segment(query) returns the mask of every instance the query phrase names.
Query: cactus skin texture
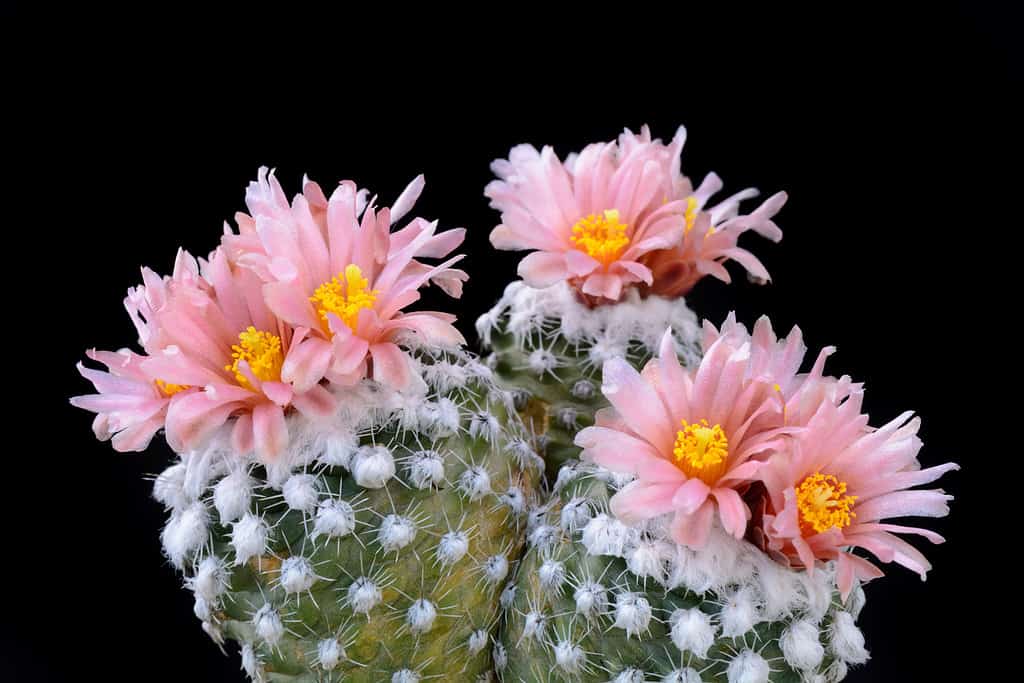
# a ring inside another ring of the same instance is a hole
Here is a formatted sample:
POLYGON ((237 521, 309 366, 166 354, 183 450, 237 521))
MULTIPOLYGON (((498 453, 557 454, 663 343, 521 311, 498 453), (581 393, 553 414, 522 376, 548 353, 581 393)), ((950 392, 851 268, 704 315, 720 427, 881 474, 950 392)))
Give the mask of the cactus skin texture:
MULTIPOLYGON (((686 683, 721 681, 730 683, 799 682, 831 683, 845 677, 848 665, 866 660, 862 637, 852 622, 863 603, 863 592, 857 589, 848 606, 842 606, 825 578, 819 580, 816 597, 785 605, 768 606, 757 592, 756 580, 741 571, 726 584, 702 591, 687 589, 707 579, 715 581, 718 567, 701 577, 700 570, 673 559, 676 548, 645 532, 608 534, 618 556, 592 554, 593 544, 603 545, 599 528, 607 522, 607 501, 614 488, 607 472, 568 462, 558 476, 558 491, 530 516, 530 545, 518 569, 516 581, 503 592, 504 617, 499 662, 502 681, 518 683, 560 681, 635 683, 653 682, 686 683), (634 550, 644 542, 649 555, 634 550), (770 608, 779 613, 770 619, 765 616, 770 608)), ((810 595, 815 595, 805 577, 779 567, 810 595)))
MULTIPOLYGON (((526 520, 540 471, 538 458, 522 440, 521 425, 506 411, 512 400, 492 384, 488 368, 460 353, 420 353, 428 391, 422 400, 367 411, 351 444, 328 453, 315 447, 305 465, 281 476, 257 465, 223 464, 189 483, 195 463, 177 464, 158 478, 156 495, 174 509, 164 536, 167 553, 183 570, 205 630, 220 644, 226 638, 240 644, 243 667, 252 680, 270 683, 322 683, 338 681, 410 683, 429 679, 491 680, 494 632, 499 620, 499 596, 522 551, 526 520), (241 507, 227 489, 249 487, 249 502, 241 507), (208 532, 181 542, 189 525, 208 532)), ((365 381, 355 402, 363 406, 384 390, 365 381)))
POLYGON ((546 479, 550 484, 564 463, 578 458, 580 449, 572 443, 578 431, 593 424, 595 412, 608 404, 601 392, 601 374, 604 361, 614 357, 624 357, 639 369, 651 358, 666 328, 672 326, 684 365, 698 361, 696 317, 681 299, 671 300, 653 296, 641 301, 634 295, 628 302, 592 309, 579 302, 564 285, 537 291, 516 281, 508 287, 501 301, 476 323, 484 349, 490 352, 487 361, 500 385, 512 393, 517 411, 525 424, 537 437, 537 450, 546 462, 546 479))

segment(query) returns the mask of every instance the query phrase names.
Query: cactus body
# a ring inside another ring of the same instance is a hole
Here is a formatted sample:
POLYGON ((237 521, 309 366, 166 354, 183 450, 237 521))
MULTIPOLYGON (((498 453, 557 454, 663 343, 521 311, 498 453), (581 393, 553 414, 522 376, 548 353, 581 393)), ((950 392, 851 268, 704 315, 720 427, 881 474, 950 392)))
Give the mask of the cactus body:
POLYGON ((695 553, 668 541, 665 527, 656 521, 630 528, 608 515, 607 500, 615 488, 614 478, 604 471, 568 462, 559 473, 559 490, 530 517, 530 546, 519 567, 517 580, 504 591, 505 623, 502 633, 503 680, 512 682, 563 681, 634 683, 654 681, 693 683, 717 681, 739 683, 838 681, 845 676, 848 665, 865 661, 863 638, 852 621, 863 604, 863 592, 858 590, 844 607, 833 593, 831 570, 819 571, 812 576, 780 566, 751 545, 716 532, 709 548, 695 553))
POLYGON ((286 460, 267 467, 220 456, 215 450, 187 456, 157 479, 156 495, 173 509, 163 537, 168 556, 183 569, 204 629, 219 643, 228 638, 240 644, 243 667, 255 681, 299 683, 330 681, 388 681, 408 683, 438 676, 475 680, 489 676, 500 592, 518 559, 525 531, 525 510, 533 497, 539 466, 506 408, 510 398, 493 386, 488 368, 460 353, 419 353, 424 383, 418 395, 399 395, 367 380, 349 391, 342 411, 325 425, 289 425, 299 435, 286 460))
POLYGON ((653 354, 667 327, 673 328, 681 356, 688 365, 699 358, 697 347, 698 328, 695 315, 682 300, 651 297, 641 300, 635 290, 629 293, 629 300, 610 306, 591 308, 579 301, 565 282, 543 290, 533 289, 518 281, 508 286, 503 297, 495 307, 477 321, 478 332, 485 347, 492 352, 487 359, 501 385, 513 394, 517 410, 529 429, 537 436, 538 450, 546 462, 548 480, 552 482, 562 464, 579 456, 579 448, 572 443, 576 432, 593 423, 595 411, 608 404, 600 392, 602 363, 612 357, 625 357, 640 368, 653 354))

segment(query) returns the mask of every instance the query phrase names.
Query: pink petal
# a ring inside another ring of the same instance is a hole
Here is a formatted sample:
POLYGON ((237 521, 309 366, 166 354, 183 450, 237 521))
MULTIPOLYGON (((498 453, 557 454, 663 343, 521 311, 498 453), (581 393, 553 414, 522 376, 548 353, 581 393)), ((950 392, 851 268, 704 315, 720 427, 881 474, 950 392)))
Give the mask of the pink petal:
POLYGON ((294 396, 292 403, 298 411, 310 417, 323 418, 332 415, 338 405, 334 397, 325 387, 316 385, 305 392, 294 396))
POLYGON ((277 405, 285 408, 291 401, 294 395, 292 387, 282 382, 264 381, 261 385, 261 389, 264 395, 277 405))
POLYGON ((412 373, 407 356, 394 343, 379 343, 368 347, 373 360, 373 379, 398 390, 405 388, 411 380, 412 373))
POLYGON ((596 463, 614 472, 631 473, 648 482, 671 482, 678 486, 685 478, 681 471, 657 452, 647 442, 617 430, 599 426, 583 428, 576 436, 575 443, 584 449, 581 457, 596 463))
POLYGON ((282 365, 281 376, 282 380, 291 384, 296 392, 301 393, 306 391, 317 384, 324 376, 331 360, 332 350, 332 344, 325 340, 317 338, 307 338, 296 341, 294 337, 292 343, 282 365))
POLYGON ((718 504, 719 514, 725 530, 736 538, 742 538, 746 530, 747 522, 750 517, 750 511, 737 492, 733 489, 717 487, 711 491, 718 504))
POLYGON ((270 403, 260 403, 253 408, 252 421, 255 451, 258 457, 265 462, 273 460, 283 452, 288 442, 288 430, 283 411, 280 406, 270 403))
POLYGON ((674 540, 693 549, 699 550, 705 546, 709 537, 714 517, 714 504, 710 501, 706 501, 693 514, 689 515, 677 511, 671 525, 671 535, 674 540))
POLYGON ((263 296, 266 304, 275 316, 295 326, 305 327, 318 331, 322 329, 321 322, 314 309, 309 299, 309 295, 305 293, 293 283, 279 282, 273 282, 263 285, 263 296))
POLYGON ((544 288, 567 279, 569 275, 565 255, 561 253, 541 252, 533 252, 525 257, 518 266, 518 274, 529 286, 537 288, 544 288))
POLYGON ((612 496, 609 502, 611 513, 628 525, 669 512, 673 509, 673 494, 678 487, 678 483, 672 482, 666 483, 639 481, 632 481, 612 496))
POLYGON ((231 440, 232 448, 237 455, 245 455, 252 451, 254 447, 253 424, 251 414, 241 414, 236 419, 231 434, 231 440))
POLYGON ((672 421, 666 412, 665 408, 654 388, 630 365, 623 359, 616 358, 604 362, 602 392, 630 427, 638 434, 654 446, 657 452, 666 454, 671 452, 675 437, 672 421))
POLYGON ((206 441, 228 418, 241 405, 231 396, 215 398, 207 391, 188 394, 179 394, 174 396, 170 403, 166 418, 166 436, 168 444, 177 452, 191 450, 206 441))
POLYGON ((677 510, 686 515, 692 514, 707 502, 711 490, 706 483, 695 477, 689 479, 675 490, 672 502, 673 507, 677 510))

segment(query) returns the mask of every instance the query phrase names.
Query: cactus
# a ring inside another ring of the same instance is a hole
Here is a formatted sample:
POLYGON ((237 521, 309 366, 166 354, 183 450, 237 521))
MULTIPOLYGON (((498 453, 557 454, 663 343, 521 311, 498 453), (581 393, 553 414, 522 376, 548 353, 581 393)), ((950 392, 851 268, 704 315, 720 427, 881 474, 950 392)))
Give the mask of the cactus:
POLYGON ((657 522, 630 527, 609 516, 607 500, 616 487, 616 478, 600 468, 568 462, 560 468, 555 495, 530 515, 529 546, 514 581, 502 593, 505 621, 497 664, 504 665, 502 680, 515 683, 541 681, 590 681, 691 683, 717 681, 736 683, 839 681, 846 675, 847 665, 865 661, 864 639, 853 622, 864 602, 863 590, 857 589, 844 607, 833 593, 831 570, 819 570, 813 575, 783 567, 747 543, 717 533, 709 547, 697 553, 664 541, 657 522))
POLYGON ((547 479, 552 482, 562 464, 579 457, 579 448, 572 443, 577 431, 593 423, 595 412, 607 404, 600 391, 602 363, 609 358, 623 355, 639 368, 652 356, 666 327, 672 327, 682 359, 689 365, 699 358, 698 329, 695 315, 682 300, 650 296, 641 300, 634 289, 627 300, 612 306, 588 307, 565 284, 544 289, 534 289, 518 281, 510 284, 499 302, 475 323, 482 345, 490 354, 486 359, 500 384, 512 393, 519 415, 538 438, 538 451, 546 462, 547 479))
POLYGON ((347 392, 330 428, 289 425, 299 435, 281 461, 267 467, 212 450, 187 455, 157 478, 154 494, 172 510, 162 538, 169 558, 185 572, 185 585, 195 593, 195 611, 207 633, 219 643, 229 638, 240 644, 243 667, 254 681, 299 683, 327 681, 389 681, 407 683, 441 675, 476 681, 489 675, 500 593, 519 556, 525 533, 525 511, 534 494, 539 463, 507 409, 508 395, 494 389, 488 368, 463 353, 418 351, 424 382, 420 395, 401 395, 368 380, 347 392))

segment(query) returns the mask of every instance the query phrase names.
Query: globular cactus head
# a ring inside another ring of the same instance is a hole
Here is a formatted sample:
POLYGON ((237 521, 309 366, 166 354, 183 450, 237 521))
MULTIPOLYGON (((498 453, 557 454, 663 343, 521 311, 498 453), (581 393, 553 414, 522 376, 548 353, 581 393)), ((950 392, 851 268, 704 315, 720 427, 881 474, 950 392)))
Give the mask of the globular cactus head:
POLYGON ((526 532, 526 508, 534 502, 539 463, 520 457, 524 437, 505 394, 494 386, 487 368, 464 353, 422 350, 417 355, 425 382, 420 395, 400 394, 367 380, 339 395, 339 412, 324 424, 290 424, 294 445, 276 466, 268 467, 212 445, 205 451, 188 454, 157 478, 155 493, 171 510, 162 540, 168 557, 185 574, 185 585, 195 594, 195 612, 206 632, 218 642, 237 641, 246 673, 255 681, 415 681, 454 674, 473 681, 491 670, 501 591, 516 565, 526 532))
POLYGON ((558 491, 530 515, 529 546, 514 581, 504 589, 503 651, 508 654, 501 680, 521 683, 536 681, 711 683, 765 683, 769 681, 839 681, 850 666, 867 660, 863 637, 853 622, 865 601, 860 588, 844 603, 833 589, 834 575, 825 569, 812 575, 780 565, 753 546, 716 529, 707 547, 695 552, 671 541, 663 520, 628 526, 609 513, 608 499, 624 482, 608 471, 587 464, 567 463, 560 470, 558 491))

